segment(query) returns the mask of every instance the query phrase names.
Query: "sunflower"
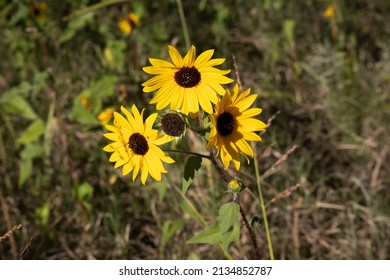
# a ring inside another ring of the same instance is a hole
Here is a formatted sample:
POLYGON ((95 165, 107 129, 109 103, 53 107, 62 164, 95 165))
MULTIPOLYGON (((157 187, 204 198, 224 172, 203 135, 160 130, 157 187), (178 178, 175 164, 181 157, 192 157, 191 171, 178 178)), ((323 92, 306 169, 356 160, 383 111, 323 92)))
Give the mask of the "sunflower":
POLYGON ((250 95, 250 88, 238 95, 238 85, 233 86, 233 91, 226 90, 226 92, 222 99, 216 104, 215 113, 210 116, 213 127, 210 133, 208 148, 216 147, 217 151, 217 155, 220 154, 224 169, 228 168, 230 161, 233 161, 236 169, 240 169, 240 154, 244 156, 249 164, 249 157, 253 157, 253 150, 247 141, 261 141, 261 137, 254 132, 266 129, 266 125, 260 120, 253 118, 261 113, 262 109, 258 108, 252 108, 248 109, 256 99, 257 95, 255 94, 250 95))
POLYGON ((196 114, 199 110, 199 105, 206 112, 212 114, 212 103, 218 103, 218 94, 223 95, 225 91, 221 84, 227 84, 232 82, 233 80, 225 76, 231 70, 220 70, 213 67, 221 64, 226 60, 222 58, 212 59, 211 58, 215 50, 208 50, 202 53, 196 58, 196 49, 193 45, 183 59, 180 53, 173 47, 168 45, 168 51, 173 63, 163 60, 151 58, 149 60, 152 65, 142 68, 147 74, 157 75, 142 84, 144 92, 151 92, 158 90, 150 102, 152 104, 156 104, 157 110, 163 109, 170 104, 170 110, 180 109, 183 114, 196 114))
POLYGON ((129 12, 127 16, 127 18, 123 18, 119 20, 118 25, 119 30, 126 35, 130 34, 133 29, 139 24, 139 20, 138 16, 134 13, 133 12, 129 12))
POLYGON ((140 171, 141 175, 141 181, 144 186, 149 173, 156 181, 161 181, 161 173, 168 173, 161 162, 174 163, 173 159, 166 155, 158 146, 175 139, 167 135, 159 135, 157 130, 152 128, 158 114, 156 113, 149 116, 144 123, 143 116, 144 109, 140 114, 137 108, 133 104, 132 109, 132 114, 122 106, 121 110, 127 118, 120 114, 114 111, 114 125, 106 125, 106 128, 112 133, 105 133, 104 136, 113 142, 103 148, 104 151, 113 153, 109 159, 110 162, 116 162, 114 167, 117 168, 123 165, 122 174, 125 175, 133 171, 132 178, 134 181, 140 171))

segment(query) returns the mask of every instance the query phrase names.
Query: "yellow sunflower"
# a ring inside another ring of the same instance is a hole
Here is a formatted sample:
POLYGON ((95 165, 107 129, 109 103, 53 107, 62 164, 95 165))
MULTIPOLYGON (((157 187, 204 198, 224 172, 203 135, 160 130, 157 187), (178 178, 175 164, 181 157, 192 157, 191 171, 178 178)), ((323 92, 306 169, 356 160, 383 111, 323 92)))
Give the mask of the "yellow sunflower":
POLYGON ((114 125, 106 125, 106 128, 112 133, 105 133, 104 136, 113 142, 102 149, 107 152, 113 152, 109 160, 111 162, 116 162, 114 167, 117 168, 123 165, 122 174, 125 175, 133 171, 132 179, 135 180, 139 172, 141 173, 141 181, 144 186, 149 173, 156 181, 161 181, 161 173, 168 173, 161 162, 172 163, 175 161, 165 154, 158 146, 167 143, 175 138, 165 135, 159 135, 157 130, 152 128, 158 114, 156 113, 149 116, 144 123, 143 116, 144 109, 140 114, 137 108, 133 104, 132 109, 132 114, 122 106, 121 110, 127 118, 120 114, 114 111, 114 125))
POLYGON ((114 111, 112 108, 108 108, 104 110, 97 116, 97 117, 102 125, 105 125, 112 119, 114 111))
POLYGON ((258 108, 249 108, 253 103, 258 95, 254 94, 250 95, 250 88, 238 95, 238 85, 233 86, 233 91, 226 90, 226 92, 222 99, 216 104, 215 113, 210 116, 213 127, 210 133, 208 148, 216 147, 218 156, 219 153, 225 169, 227 169, 232 160, 237 170, 240 168, 240 154, 244 156, 249 164, 249 157, 253 157, 253 150, 247 141, 261 141, 261 137, 254 132, 266 129, 266 124, 257 119, 253 118, 261 113, 262 109, 258 108))
POLYGON ((225 76, 231 70, 220 70, 213 67, 221 64, 226 60, 222 58, 212 59, 211 58, 215 50, 208 50, 202 53, 196 58, 196 49, 193 45, 183 59, 180 53, 173 47, 168 45, 168 51, 173 63, 163 60, 151 58, 149 60, 152 66, 142 68, 147 74, 158 75, 141 84, 144 86, 143 92, 152 92, 156 90, 158 91, 149 103, 156 104, 157 110, 163 109, 170 104, 170 110, 180 109, 182 113, 187 115, 191 113, 194 114, 199 111, 199 105, 206 113, 212 114, 212 103, 216 104, 218 101, 218 94, 223 95, 225 91, 221 84, 227 84, 232 82, 233 80, 225 76))
POLYGON ((139 20, 138 16, 134 13, 133 12, 129 12, 127 18, 123 18, 119 20, 118 25, 119 30, 126 35, 130 34, 133 29, 139 24, 139 20))

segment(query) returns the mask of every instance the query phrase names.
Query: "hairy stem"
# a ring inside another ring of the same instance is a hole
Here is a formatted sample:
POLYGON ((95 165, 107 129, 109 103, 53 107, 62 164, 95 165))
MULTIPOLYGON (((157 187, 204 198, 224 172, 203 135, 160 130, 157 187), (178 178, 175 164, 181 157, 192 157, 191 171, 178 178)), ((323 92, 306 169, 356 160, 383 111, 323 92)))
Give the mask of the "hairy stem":
MULTIPOLYGON (((252 243, 253 248, 257 259, 260 259, 260 257, 256 241, 255 234, 251 226, 250 226, 241 206, 238 201, 238 196, 239 195, 235 194, 233 200, 239 205, 240 209, 240 213, 242 218, 244 222, 244 224, 248 231, 249 232, 252 243)), ((217 170, 223 180, 228 184, 230 180, 227 178, 226 174, 218 163, 213 154, 212 150, 210 150, 210 154, 209 158, 217 170)))
POLYGON ((241 206, 237 200, 237 204, 239 205, 240 213, 245 225, 249 232, 249 233, 252 243, 253 248, 257 259, 260 259, 260 256, 257 244, 256 239, 254 232, 252 228, 249 224, 247 219, 246 218, 245 214, 241 206))
POLYGON ((202 158, 210 159, 210 156, 208 155, 206 155, 198 153, 186 151, 179 150, 167 149, 163 149, 164 152, 168 152, 179 153, 193 155, 198 156, 202 158))

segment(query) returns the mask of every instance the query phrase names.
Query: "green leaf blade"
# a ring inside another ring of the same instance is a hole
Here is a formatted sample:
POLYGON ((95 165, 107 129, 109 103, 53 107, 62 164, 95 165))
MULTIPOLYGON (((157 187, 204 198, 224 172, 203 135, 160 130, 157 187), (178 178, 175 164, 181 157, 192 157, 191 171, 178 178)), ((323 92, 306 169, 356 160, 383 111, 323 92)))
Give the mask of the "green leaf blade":
POLYGON ((197 173, 201 166, 202 160, 202 158, 198 156, 192 156, 188 158, 185 166, 183 179, 182 186, 182 193, 185 194, 192 182, 197 173))
POLYGON ((239 210, 239 206, 236 202, 233 202, 222 205, 220 209, 218 219, 218 223, 220 231, 222 244, 226 253, 230 242, 236 240, 237 230, 237 225, 239 228, 238 218, 239 210))
POLYGON ((217 244, 221 242, 221 238, 220 229, 218 224, 216 224, 206 228, 202 231, 187 241, 186 243, 189 244, 205 243, 206 244, 217 244))

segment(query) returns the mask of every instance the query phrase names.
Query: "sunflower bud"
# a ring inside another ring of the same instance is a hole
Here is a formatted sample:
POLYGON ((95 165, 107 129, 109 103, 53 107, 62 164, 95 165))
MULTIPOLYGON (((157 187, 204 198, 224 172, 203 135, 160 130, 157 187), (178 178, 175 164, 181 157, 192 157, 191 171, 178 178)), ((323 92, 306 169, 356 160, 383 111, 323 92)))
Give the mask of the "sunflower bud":
POLYGON ((228 184, 228 191, 232 193, 240 193, 243 189, 243 185, 241 181, 237 180, 231 180, 228 184))
POLYGON ((164 133, 170 136, 177 137, 183 136, 185 132, 188 125, 186 118, 179 112, 173 111, 169 111, 161 116, 160 121, 160 126, 164 133))

